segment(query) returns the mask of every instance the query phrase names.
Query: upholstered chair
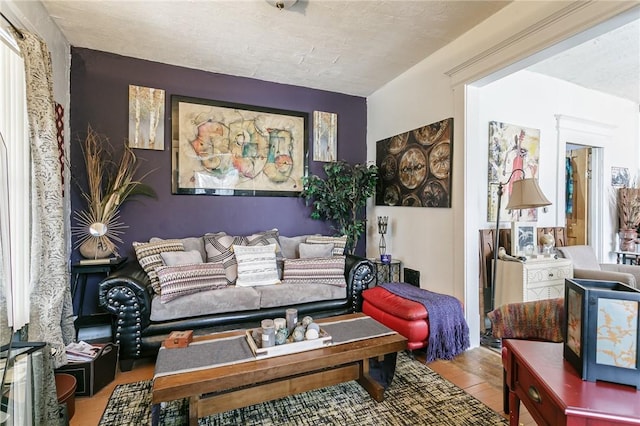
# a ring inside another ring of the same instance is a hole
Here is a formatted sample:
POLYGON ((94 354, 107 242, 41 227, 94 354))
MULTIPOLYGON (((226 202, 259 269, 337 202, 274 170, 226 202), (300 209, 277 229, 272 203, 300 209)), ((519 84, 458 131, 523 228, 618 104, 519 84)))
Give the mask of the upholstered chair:
POLYGON ((614 281, 621 282, 635 288, 640 288, 640 266, 635 265, 617 264, 603 264, 599 263, 594 251, 590 246, 583 245, 556 247, 561 256, 571 260, 573 265, 574 278, 583 279, 614 281))

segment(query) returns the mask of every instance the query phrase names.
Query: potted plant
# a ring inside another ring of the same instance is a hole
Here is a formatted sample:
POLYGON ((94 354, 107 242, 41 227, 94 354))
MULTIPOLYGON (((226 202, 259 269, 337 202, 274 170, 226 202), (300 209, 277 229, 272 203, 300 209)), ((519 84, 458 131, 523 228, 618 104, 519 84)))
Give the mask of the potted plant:
POLYGON ((85 165, 87 185, 86 189, 75 181, 83 198, 87 205, 86 209, 74 212, 78 225, 73 227, 71 232, 78 237, 74 248, 79 248, 81 254, 87 258, 103 258, 118 253, 114 241, 122 242, 119 236, 123 233, 124 224, 119 220, 119 209, 122 204, 135 196, 147 196, 156 198, 156 194, 153 188, 140 181, 149 174, 136 178, 139 166, 135 154, 126 144, 121 154, 116 153, 108 138, 95 132, 89 125, 85 140, 80 140, 85 165))
POLYGON ((620 251, 636 251, 636 243, 638 236, 637 230, 640 225, 640 188, 631 187, 629 188, 619 188, 617 194, 617 208, 619 223, 620 251))
POLYGON ((323 167, 326 175, 324 179, 318 176, 312 175, 303 178, 303 189, 301 196, 305 199, 308 206, 311 202, 313 206, 311 218, 318 220, 327 220, 332 222, 334 230, 341 235, 347 235, 347 245, 348 251, 351 255, 354 251, 360 236, 365 230, 366 219, 364 219, 361 211, 368 199, 374 195, 378 177, 378 169, 376 165, 356 164, 350 164, 343 161, 325 163, 323 167))

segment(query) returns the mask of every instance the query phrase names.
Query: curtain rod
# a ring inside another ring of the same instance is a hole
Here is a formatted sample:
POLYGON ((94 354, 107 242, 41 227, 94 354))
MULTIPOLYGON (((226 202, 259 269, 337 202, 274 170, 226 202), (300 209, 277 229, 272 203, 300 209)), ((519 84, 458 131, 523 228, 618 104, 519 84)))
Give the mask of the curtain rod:
POLYGON ((20 37, 22 39, 24 39, 24 37, 22 33, 2 12, 0 12, 0 15, 12 28, 20 37))

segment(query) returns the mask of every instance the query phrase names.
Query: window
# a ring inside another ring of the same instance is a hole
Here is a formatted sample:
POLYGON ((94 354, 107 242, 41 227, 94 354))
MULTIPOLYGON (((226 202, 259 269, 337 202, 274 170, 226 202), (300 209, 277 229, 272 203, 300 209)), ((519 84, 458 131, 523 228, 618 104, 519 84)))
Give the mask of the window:
MULTIPOLYGON (((11 286, 11 290, 4 292, 13 299, 8 307, 9 323, 16 331, 29 322, 30 264, 30 216, 24 213, 30 211, 29 203, 30 197, 30 152, 29 148, 24 69, 24 65, 17 46, 11 36, 5 30, 0 29, 0 99, 0 131, 5 142, 8 160, 5 175, 8 179, 8 207, 1 211, 7 211, 10 222, 9 247, 2 247, 3 259, 6 253, 11 265, 10 276, 0 281, 11 286)), ((8 232, 4 226, 0 229, 5 236, 8 232)), ((3 223, 7 222, 3 217, 3 223)))

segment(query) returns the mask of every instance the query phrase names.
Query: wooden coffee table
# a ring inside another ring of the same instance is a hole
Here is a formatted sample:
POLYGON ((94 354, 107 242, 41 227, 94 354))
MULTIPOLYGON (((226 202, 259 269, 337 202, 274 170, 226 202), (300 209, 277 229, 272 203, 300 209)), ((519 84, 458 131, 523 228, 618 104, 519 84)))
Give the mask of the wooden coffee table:
MULTIPOLYGON (((388 335, 328 346, 303 352, 257 360, 252 360, 231 365, 215 366, 197 371, 177 373, 154 378, 152 391, 153 415, 154 425, 157 421, 158 403, 185 398, 189 398, 189 425, 196 425, 198 418, 291 395, 355 380, 379 403, 384 399, 384 387, 369 376, 369 359, 382 357, 387 354, 398 352, 406 348, 406 339, 396 332, 388 335)), ((244 335, 245 331, 232 331, 208 336, 194 337, 194 342, 244 335)), ((363 314, 358 313, 322 319, 317 321, 321 326, 323 322, 334 322, 340 320, 367 317, 363 314)))

